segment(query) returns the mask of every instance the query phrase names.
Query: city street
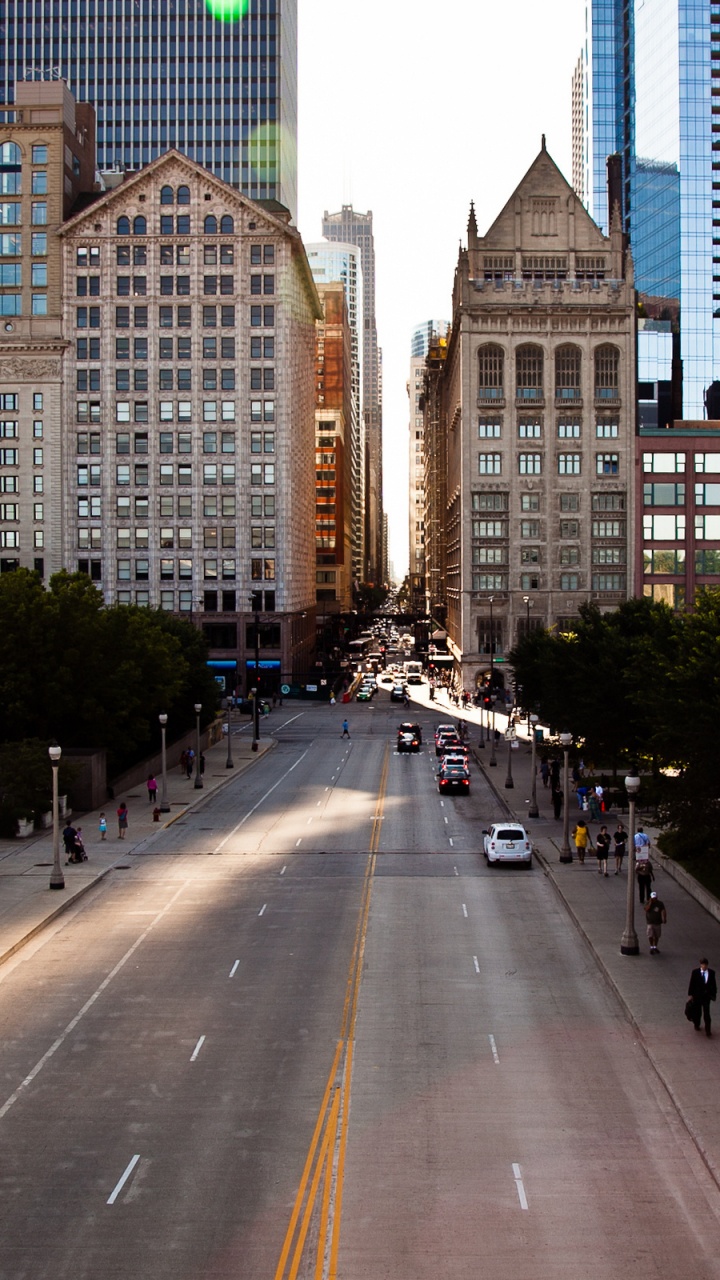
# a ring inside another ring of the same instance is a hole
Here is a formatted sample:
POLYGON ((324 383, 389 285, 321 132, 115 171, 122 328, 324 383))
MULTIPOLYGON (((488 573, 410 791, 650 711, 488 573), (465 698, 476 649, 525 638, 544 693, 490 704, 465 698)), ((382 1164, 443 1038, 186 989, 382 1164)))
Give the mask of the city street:
MULTIPOLYGON (((487 867, 482 856, 482 827, 504 815, 481 771, 473 765, 470 796, 439 796, 432 727, 448 717, 445 707, 397 706, 382 689, 370 704, 348 706, 285 705, 263 729, 278 745, 206 800, 127 853, 122 866, 0 969, 2 1230, 0 1280, 292 1280, 439 1280, 614 1280, 629 1267, 633 1280, 715 1280, 720 1256, 720 1194, 585 942, 541 868, 487 867), (395 753, 395 729, 406 718, 422 723, 424 742, 418 755, 395 753), (352 737, 340 737, 346 713, 352 737)), ((714 1066, 697 1089, 713 1091, 714 1066)))

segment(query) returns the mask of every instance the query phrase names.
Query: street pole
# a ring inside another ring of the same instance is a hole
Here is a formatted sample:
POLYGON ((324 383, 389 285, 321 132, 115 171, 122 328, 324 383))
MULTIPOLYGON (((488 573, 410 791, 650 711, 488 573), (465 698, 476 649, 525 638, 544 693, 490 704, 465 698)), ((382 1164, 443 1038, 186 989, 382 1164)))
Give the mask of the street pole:
POLYGON ((620 949, 622 955, 639 955, 638 937, 634 925, 635 859, 635 804, 636 796, 640 786, 640 779, 636 772, 635 768, 631 765, 631 773, 624 779, 629 801, 628 875, 627 884, 625 929, 622 936, 620 949))
POLYGON ((563 840, 560 852, 560 863, 571 863, 573 859, 569 843, 569 749, 572 742, 572 735, 566 732, 560 734, 560 740, 564 753, 563 776, 563 840))
POLYGON ((159 722, 161 727, 162 779, 162 784, 160 808, 161 813, 170 813, 170 807, 167 794, 167 771, 166 748, 166 736, 167 714, 159 714, 159 722))
POLYGON ((49 886, 50 890, 61 890, 65 888, 65 881, 60 862, 58 789, 58 774, 60 758, 62 753, 59 746, 55 745, 48 748, 52 769, 52 806, 53 828, 53 863, 49 886))
POLYGON ((196 703, 194 706, 196 717, 196 741, 195 776, 194 789, 202 789, 204 785, 202 780, 200 766, 200 714, 202 710, 202 704, 196 703))
MULTIPOLYGON (((526 608, 526 637, 529 637, 530 623, 530 596, 524 596, 523 598, 526 608)), ((531 729, 531 719, 528 705, 528 733, 531 729)))
POLYGON ((508 738, 508 750, 507 773, 506 779, 504 784, 506 789, 514 789, 514 783, 512 773, 512 759, 513 739, 510 735, 508 738))
POLYGON ((539 817, 537 798, 536 746, 535 727, 538 721, 538 716, 534 714, 530 714, 529 720, 531 735, 531 746, 532 750, 531 757, 532 787, 530 805, 528 811, 528 818, 534 818, 539 817))
POLYGON ((481 694, 480 709, 480 713, 481 717, 480 722, 480 736, 478 745, 481 750, 485 748, 484 714, 484 709, 483 694, 481 694))
POLYGON ((229 769, 234 768, 234 763, 232 755, 231 742, 231 717, 232 701, 231 697, 226 699, 227 719, 227 737, 228 749, 226 763, 226 768, 229 769))
POLYGON ((251 605, 254 605, 254 643, 255 665, 255 688, 253 692, 253 730, 252 751, 257 752, 259 744, 260 731, 259 722, 259 714, 260 692, 261 685, 259 659, 260 645, 259 628, 260 622, 257 604, 257 597, 254 593, 251 597, 251 605))
POLYGON ((491 713, 491 726, 489 730, 491 746, 491 753, 489 763, 490 767, 497 767, 495 736, 495 705, 494 682, 494 640, 493 607, 494 596, 489 596, 490 614, 490 693, 491 701, 490 705, 491 713))

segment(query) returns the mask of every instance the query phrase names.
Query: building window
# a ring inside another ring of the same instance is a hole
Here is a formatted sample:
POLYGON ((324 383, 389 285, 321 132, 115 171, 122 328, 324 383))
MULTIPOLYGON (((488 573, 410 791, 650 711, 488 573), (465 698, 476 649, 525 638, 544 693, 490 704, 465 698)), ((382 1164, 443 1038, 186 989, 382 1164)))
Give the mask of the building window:
POLYGON ((483 475, 497 475, 501 474, 502 466, 502 455, 498 453, 480 453, 478 456, 478 474, 483 475))
POLYGON ((603 345, 596 348, 594 355, 595 385, 595 400, 617 400, 619 396, 619 351, 615 346, 603 345))
POLYGON ((579 535, 579 525, 578 521, 572 520, 564 520, 560 522, 560 538, 577 538, 579 535))
POLYGON ((560 590, 567 592, 577 591, 579 588, 579 575, 576 573, 565 573, 560 575, 560 590))
POLYGON ((504 394, 504 353, 502 348, 494 344, 489 344, 478 348, 478 397, 479 401, 497 400, 502 399, 504 394))
POLYGON ((530 454, 521 453, 518 459, 519 474, 524 475, 538 475, 542 473, 542 455, 538 453, 530 454))
POLYGON ((561 512, 575 512, 579 510, 579 495, 575 493, 570 493, 568 494, 562 494, 560 498, 560 508, 561 512))
POLYGON ((592 590, 602 592, 609 591, 616 592, 625 590, 625 575, 621 573, 592 574, 592 590))
POLYGON ((516 353, 516 397, 518 401, 535 400, 541 400, 543 396, 543 353, 542 348, 529 344, 518 347, 516 353))
MULTIPOLYGON (((625 521, 613 520, 593 520, 592 525, 592 537, 597 538, 619 538, 625 536, 625 521)), ((685 525, 685 518, 681 516, 682 524, 682 534, 676 533, 674 523, 672 533, 668 525, 668 532, 659 532, 665 526, 658 526, 657 538, 669 538, 684 537, 685 525)), ((665 520, 674 521, 675 517, 644 517, 644 521, 665 520)), ((650 533, 647 532, 647 525, 645 536, 653 537, 654 525, 649 525, 650 533)))
POLYGON ((474 592, 497 591, 505 591, 507 580, 504 574, 480 573, 473 573, 472 578, 472 589, 474 592))
POLYGON ((557 424, 557 434, 559 439, 579 439, 581 435, 581 423, 576 419, 560 418, 557 424))
POLYGON ((555 395, 557 401, 575 401, 581 399, 581 349, 572 345, 565 345, 557 348, 555 354, 555 395))
POLYGON ((558 454, 558 474, 563 475, 579 475, 581 472, 581 454, 558 454))
POLYGON ((528 539, 537 540, 540 536, 540 522, 533 520, 523 520, 520 524, 521 539, 528 539))
POLYGON ((530 418, 521 416, 518 421, 518 437, 521 439, 537 439, 541 438, 542 432, 541 422, 535 418, 530 418))
POLYGON ((609 419, 598 419, 596 422, 596 438, 601 439, 617 439, 619 429, 617 420, 609 419))
POLYGON ((611 475, 616 476, 619 472, 619 455, 612 453, 596 454, 596 475, 611 475))

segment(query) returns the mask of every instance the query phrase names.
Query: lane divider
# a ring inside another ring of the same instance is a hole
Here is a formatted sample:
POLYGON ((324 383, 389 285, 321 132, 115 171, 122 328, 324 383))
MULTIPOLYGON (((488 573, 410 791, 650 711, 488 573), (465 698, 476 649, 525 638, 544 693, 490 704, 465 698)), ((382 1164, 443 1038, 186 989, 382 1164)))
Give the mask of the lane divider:
MULTIPOLYGON (((371 832, 369 855, 365 870, 360 906, 346 984, 339 1037, 325 1086, 316 1123, 275 1273, 274 1280, 296 1280, 310 1239, 316 1251, 314 1262, 314 1280, 337 1280, 337 1275, 345 1166, 348 1136, 355 1030, 373 883, 379 846, 389 766, 389 747, 386 745, 371 832), (317 1231, 310 1233, 310 1224, 317 1216, 317 1231)), ((303 1275, 310 1275, 311 1259, 304 1263, 303 1275)))

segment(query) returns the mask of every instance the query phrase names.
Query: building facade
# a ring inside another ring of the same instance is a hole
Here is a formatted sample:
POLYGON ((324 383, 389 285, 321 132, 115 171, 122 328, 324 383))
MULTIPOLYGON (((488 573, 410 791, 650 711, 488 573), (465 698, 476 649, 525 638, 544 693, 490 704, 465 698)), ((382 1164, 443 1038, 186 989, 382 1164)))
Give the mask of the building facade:
POLYGON ((355 245, 323 241, 306 245, 306 250, 313 277, 319 290, 331 282, 340 281, 344 286, 350 330, 351 354, 351 393, 349 442, 351 471, 352 568, 353 580, 358 582, 365 577, 365 436, 361 407, 362 377, 362 346, 361 329, 363 313, 362 269, 360 248, 355 245))
POLYGON ((426 549, 425 526, 426 519, 425 460, 425 427, 424 410, 426 395, 426 362, 429 351, 445 338, 449 325, 444 320, 428 320, 414 328, 411 338, 410 374, 407 386, 409 400, 408 513, 409 585, 411 610, 418 613, 426 612, 426 549))
POLYGON ((383 559, 382 478, 382 359, 377 337, 375 306, 375 257, 372 212, 360 213, 347 204, 337 213, 323 215, 322 234, 329 241, 355 245, 360 249, 363 286, 362 310, 362 410, 365 451, 365 581, 381 582, 383 559))
POLYGON ((318 290, 324 317, 316 325, 316 522, 315 533, 316 555, 316 596, 319 622, 329 614, 349 611, 352 606, 352 460, 351 433, 353 393, 352 380, 352 342, 344 286, 340 281, 321 286, 318 290))
POLYGON ((63 567, 61 539, 62 509, 62 369, 65 347, 63 320, 61 243, 56 233, 81 192, 91 192, 95 176, 94 113, 89 104, 77 104, 63 83, 19 84, 16 104, 0 123, 0 409, 0 572, 22 567, 36 570, 45 581, 63 567))
POLYGON ((20 82, 64 79, 79 103, 92 102, 97 112, 98 163, 101 169, 136 170, 174 147, 254 199, 278 199, 295 217, 297 201, 297 0, 246 0, 225 8, 226 18, 214 16, 211 6, 199 0, 45 0, 42 5, 29 5, 20 0, 5 0, 0 27, 0 104, 16 103, 16 87, 20 82))
POLYGON ((682 364, 681 417, 696 420, 708 416, 706 400, 720 352, 720 239, 720 211, 714 162, 715 134, 720 108, 720 81, 714 73, 720 40, 720 10, 700 0, 664 0, 652 5, 635 0, 587 0, 587 38, 584 49, 584 109, 582 116, 585 183, 583 198, 592 216, 604 230, 608 226, 607 157, 617 153, 622 166, 622 223, 630 239, 638 292, 679 304, 679 353, 682 364))
POLYGON ((287 219, 270 213, 180 154, 171 151, 70 219, 60 230, 64 262, 64 425, 63 564, 89 573, 109 602, 154 606, 185 615, 204 628, 213 657, 236 663, 237 685, 244 690, 254 685, 254 630, 251 612, 261 611, 261 659, 271 685, 307 664, 314 642, 315 576, 315 393, 314 388, 315 322, 322 314, 300 237, 287 219))
POLYGON ((530 625, 571 627, 583 600, 611 609, 634 592, 631 532, 634 508, 635 412, 635 297, 630 259, 624 255, 622 230, 617 222, 607 237, 597 228, 546 151, 542 150, 485 237, 478 235, 474 212, 470 214, 467 249, 461 249, 455 275, 452 330, 442 373, 441 407, 448 454, 445 538, 448 644, 464 687, 474 687, 488 674, 491 651, 500 670, 510 648, 530 625))

